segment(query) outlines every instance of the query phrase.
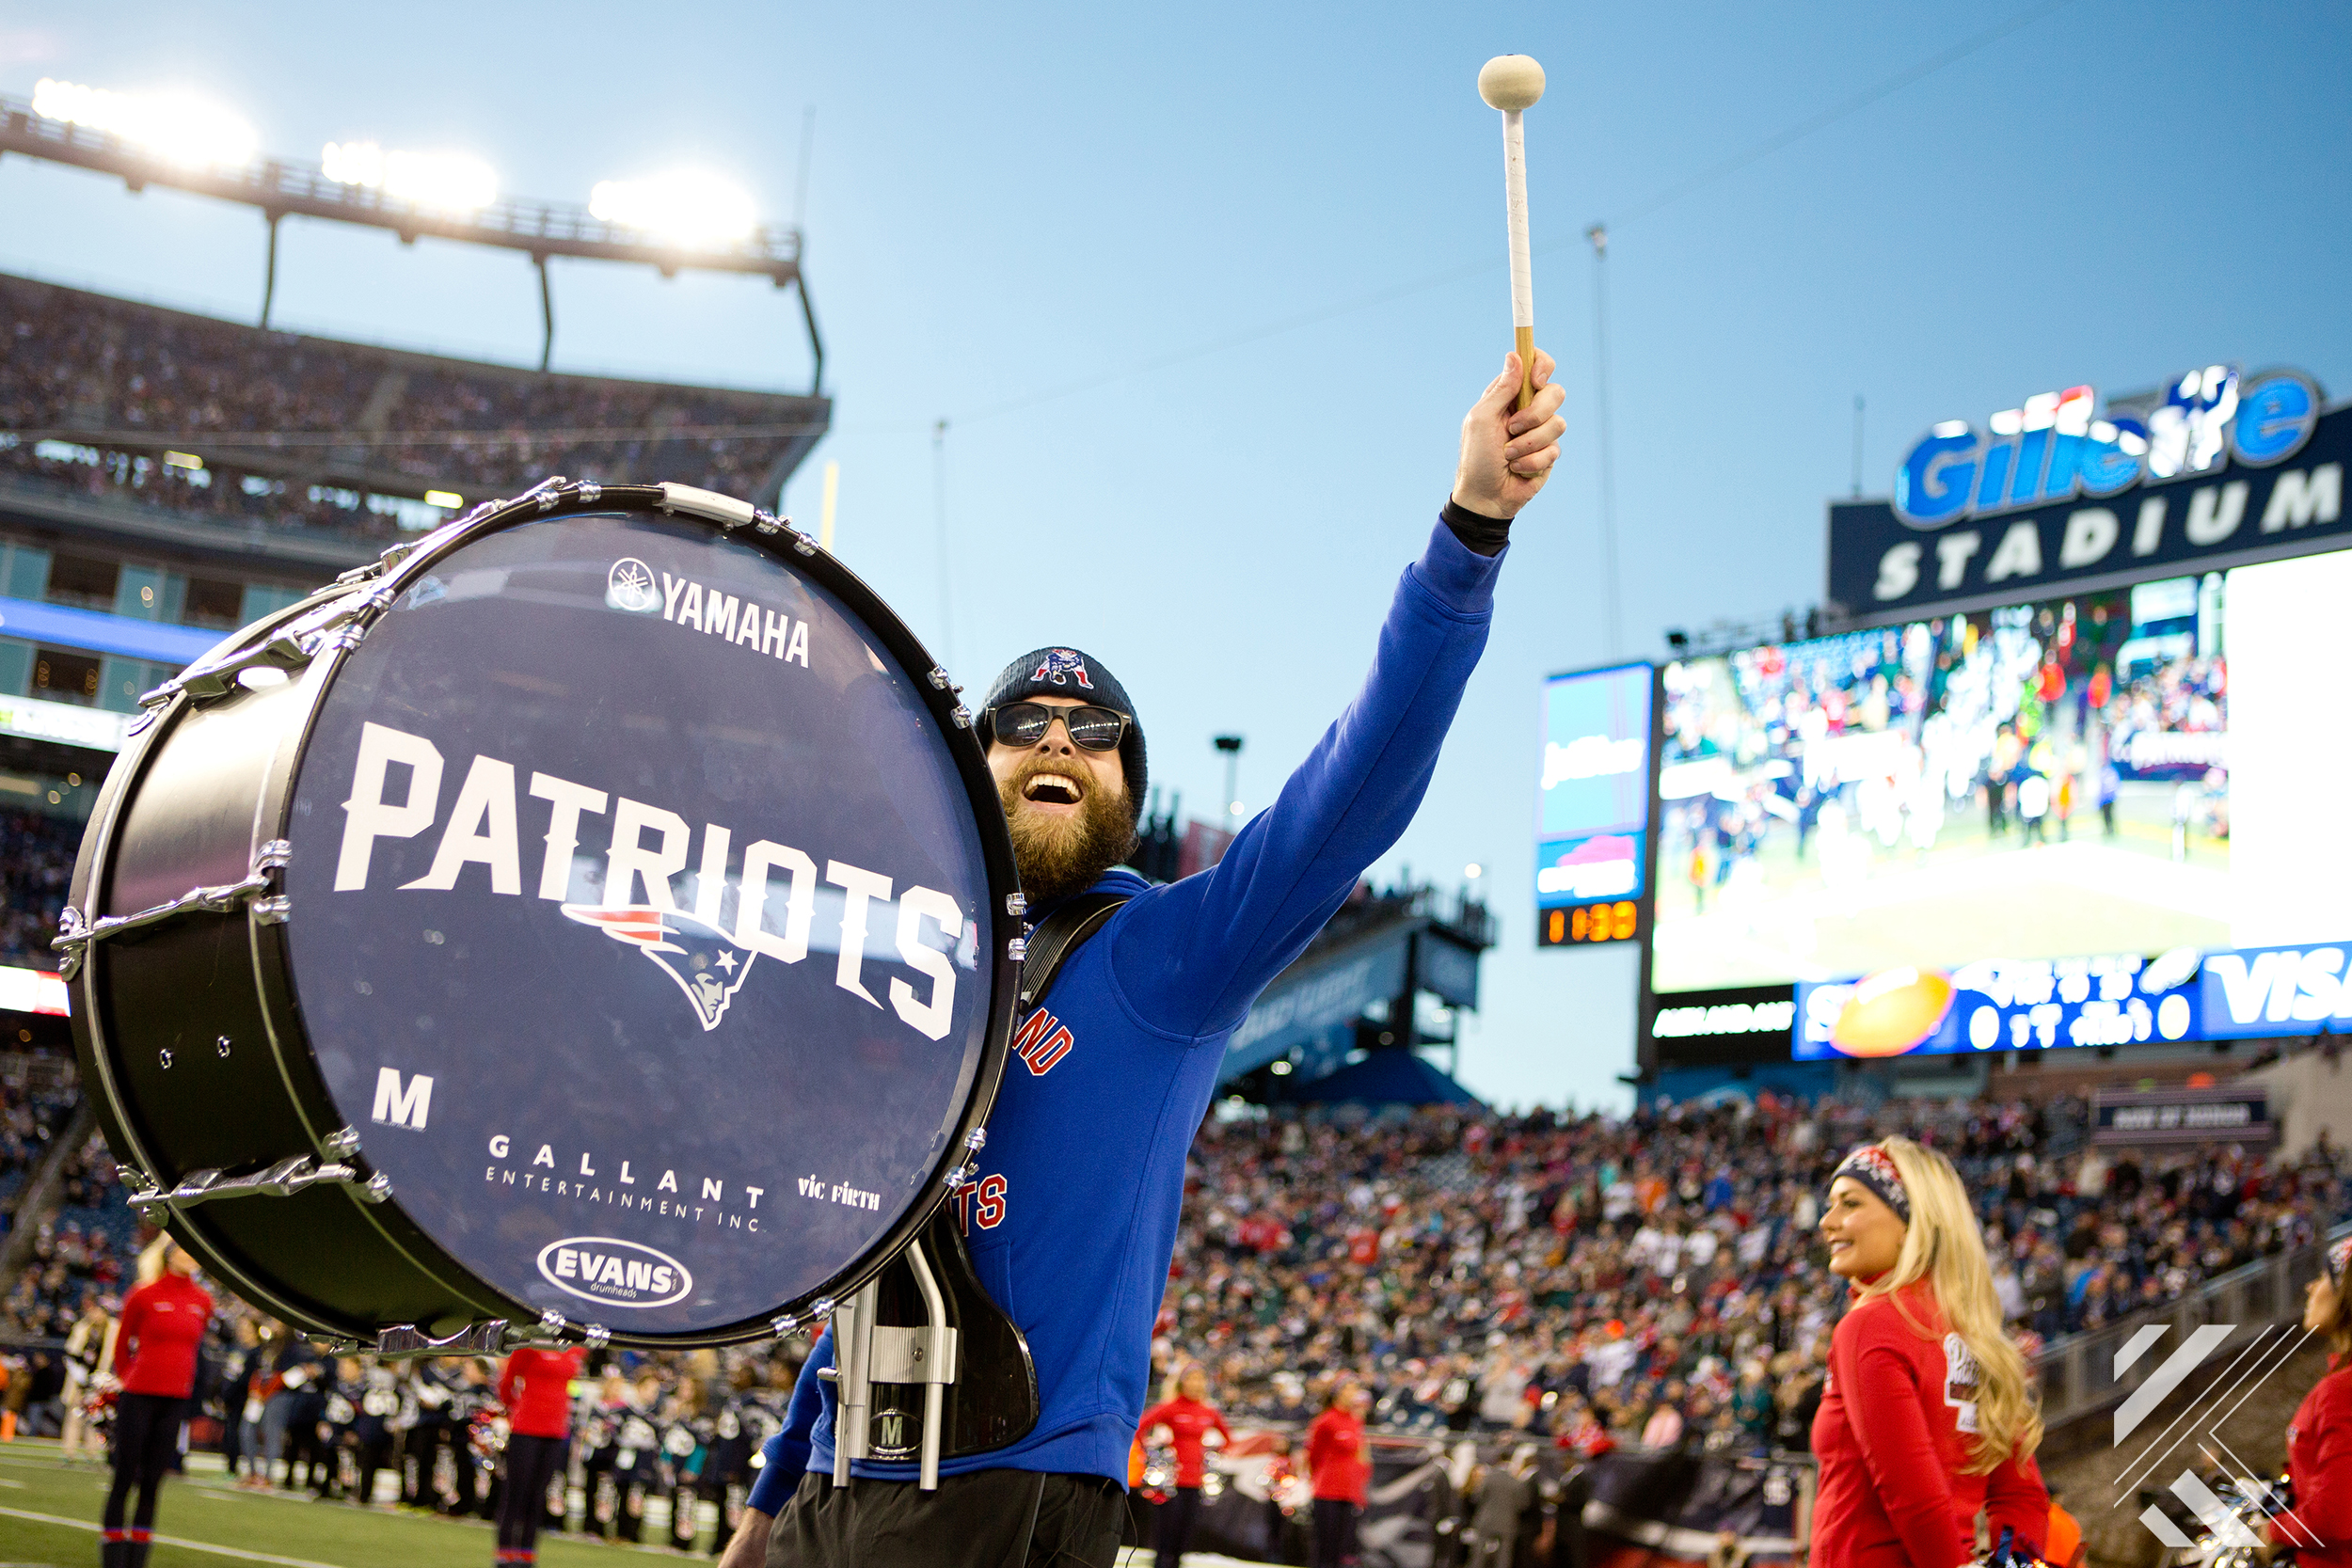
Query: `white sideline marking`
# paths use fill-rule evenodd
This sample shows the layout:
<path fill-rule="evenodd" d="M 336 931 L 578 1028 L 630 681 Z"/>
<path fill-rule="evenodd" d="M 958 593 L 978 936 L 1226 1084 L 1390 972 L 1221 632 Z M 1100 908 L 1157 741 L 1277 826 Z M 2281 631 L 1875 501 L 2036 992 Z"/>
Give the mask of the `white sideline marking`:
<path fill-rule="evenodd" d="M 219 1545 L 157 1533 L 152 1536 L 153 1543 L 257 1562 L 278 1565 L 281 1568 L 339 1568 L 336 1565 Z M 97 1533 L 103 1528 L 100 1524 L 0 1506 L 0 1515 Z"/>

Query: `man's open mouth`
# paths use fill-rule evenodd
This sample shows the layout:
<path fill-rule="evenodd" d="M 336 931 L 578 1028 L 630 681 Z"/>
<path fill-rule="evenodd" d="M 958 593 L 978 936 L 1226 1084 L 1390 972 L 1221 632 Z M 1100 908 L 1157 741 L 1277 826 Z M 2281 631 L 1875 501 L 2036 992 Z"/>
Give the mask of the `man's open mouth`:
<path fill-rule="evenodd" d="M 1082 788 L 1075 780 L 1057 773 L 1041 773 L 1030 780 L 1024 790 L 1023 797 L 1025 800 L 1042 804 L 1077 805 L 1082 798 Z"/>

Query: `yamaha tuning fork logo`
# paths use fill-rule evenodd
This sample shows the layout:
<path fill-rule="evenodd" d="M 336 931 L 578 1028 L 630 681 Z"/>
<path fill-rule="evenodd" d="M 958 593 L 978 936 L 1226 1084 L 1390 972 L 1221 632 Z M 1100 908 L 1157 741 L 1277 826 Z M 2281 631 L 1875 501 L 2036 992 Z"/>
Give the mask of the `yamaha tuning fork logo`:
<path fill-rule="evenodd" d="M 612 608 L 632 613 L 657 612 L 662 608 L 662 597 L 653 568 L 636 557 L 624 557 L 614 562 L 609 571 L 606 601 Z"/>

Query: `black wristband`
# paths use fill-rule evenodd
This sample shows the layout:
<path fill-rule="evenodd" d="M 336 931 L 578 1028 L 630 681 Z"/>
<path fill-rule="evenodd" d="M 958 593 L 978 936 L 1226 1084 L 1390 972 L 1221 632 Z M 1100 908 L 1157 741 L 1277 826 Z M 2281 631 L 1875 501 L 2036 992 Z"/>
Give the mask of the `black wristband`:
<path fill-rule="evenodd" d="M 1476 554 L 1490 557 L 1500 554 L 1508 542 L 1511 520 L 1489 517 L 1463 507 L 1449 495 L 1441 510 L 1440 518 L 1465 546 Z"/>

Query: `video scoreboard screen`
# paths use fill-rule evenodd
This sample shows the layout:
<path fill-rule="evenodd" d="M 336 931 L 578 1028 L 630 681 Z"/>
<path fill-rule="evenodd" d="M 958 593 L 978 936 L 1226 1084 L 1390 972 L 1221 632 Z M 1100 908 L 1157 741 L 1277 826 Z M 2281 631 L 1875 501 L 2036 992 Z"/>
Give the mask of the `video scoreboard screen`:
<path fill-rule="evenodd" d="M 1541 767 L 1538 798 L 1535 888 L 1539 946 L 1565 946 L 1638 941 L 1647 936 L 1655 668 L 1646 662 L 1551 676 L 1544 685 L 1541 706 Z"/>

